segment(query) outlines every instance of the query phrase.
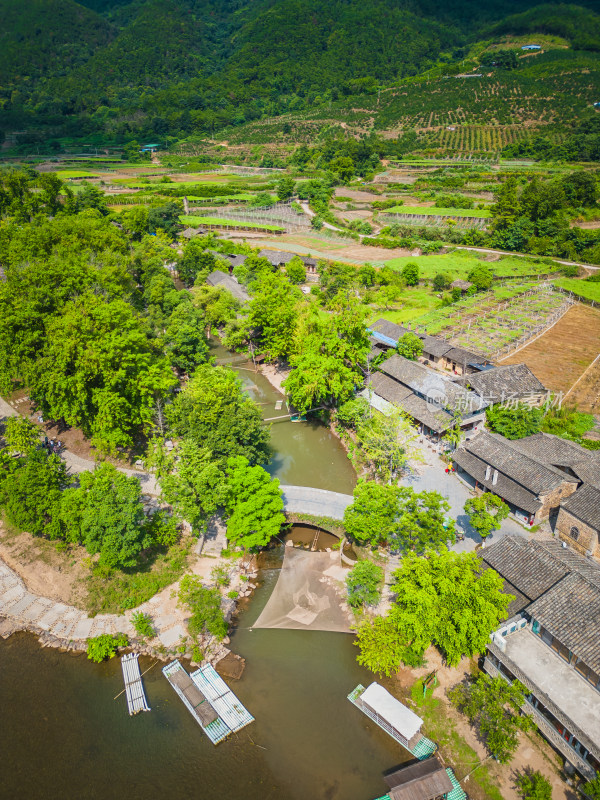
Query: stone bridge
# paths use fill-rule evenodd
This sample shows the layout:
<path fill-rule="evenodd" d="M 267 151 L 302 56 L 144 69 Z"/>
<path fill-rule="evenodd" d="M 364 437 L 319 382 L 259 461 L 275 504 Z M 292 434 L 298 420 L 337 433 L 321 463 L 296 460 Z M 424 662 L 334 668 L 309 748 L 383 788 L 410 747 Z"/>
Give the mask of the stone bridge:
<path fill-rule="evenodd" d="M 346 507 L 353 503 L 353 496 L 310 487 L 287 485 L 280 485 L 283 493 L 284 507 L 285 511 L 291 514 L 308 514 L 318 517 L 326 517 L 342 521 Z"/>

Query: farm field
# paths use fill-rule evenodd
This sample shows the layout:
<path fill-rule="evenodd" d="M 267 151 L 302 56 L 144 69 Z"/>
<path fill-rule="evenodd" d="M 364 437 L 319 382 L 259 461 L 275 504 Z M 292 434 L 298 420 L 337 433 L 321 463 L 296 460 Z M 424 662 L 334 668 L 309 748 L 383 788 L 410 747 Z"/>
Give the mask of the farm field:
<path fill-rule="evenodd" d="M 471 297 L 460 302 L 429 313 L 416 321 L 419 328 L 431 334 L 440 334 L 456 344 L 496 360 L 501 353 L 514 348 L 551 324 L 567 307 L 567 299 L 545 287 L 528 284 L 522 284 L 517 286 L 505 286 L 493 291 Z"/>
<path fill-rule="evenodd" d="M 247 221 L 242 222 L 224 218 L 207 216 L 183 215 L 179 219 L 183 224 L 192 225 L 202 225 L 219 226 L 235 228 L 255 228 L 261 230 L 282 231 L 285 229 L 280 226 L 258 223 L 254 223 Z"/>
<path fill-rule="evenodd" d="M 600 416 L 600 358 L 598 358 L 586 371 L 566 399 L 567 404 L 576 406 L 580 411 Z"/>
<path fill-rule="evenodd" d="M 518 277 L 528 275 L 546 274 L 554 270 L 552 266 L 540 259 L 532 258 L 522 258 L 514 256 L 502 256 L 494 261 L 486 261 L 475 254 L 465 250 L 443 254 L 424 255 L 417 258 L 413 257 L 392 258 L 386 261 L 386 265 L 395 270 L 399 271 L 410 261 L 418 264 L 421 278 L 431 279 L 438 273 L 442 272 L 452 276 L 453 280 L 459 278 L 466 278 L 469 272 L 480 263 L 490 268 L 497 277 Z"/>
<path fill-rule="evenodd" d="M 585 281 L 568 278 L 561 278 L 554 281 L 555 284 L 566 291 L 571 291 L 582 296 L 582 297 L 600 304 L 600 282 Z"/>
<path fill-rule="evenodd" d="M 600 351 L 600 311 L 582 304 L 575 304 L 552 329 L 516 353 L 500 360 L 500 364 L 526 363 L 539 379 L 552 391 L 566 393 L 594 360 Z M 591 411 L 595 402 L 598 412 L 597 381 L 595 390 L 593 377 L 600 378 L 596 366 L 589 382 L 583 379 L 566 401 L 571 405 L 577 401 L 580 411 Z"/>
<path fill-rule="evenodd" d="M 389 309 L 382 307 L 377 307 L 368 321 L 369 325 L 377 320 L 382 318 L 394 323 L 400 324 L 418 319 L 426 313 L 438 308 L 442 305 L 442 301 L 434 294 L 426 289 L 416 287 L 405 289 L 402 294 L 394 304 L 394 309 Z"/>
<path fill-rule="evenodd" d="M 404 214 L 417 215 L 415 214 L 455 217 L 466 217 L 487 218 L 491 217 L 491 211 L 484 209 L 438 208 L 434 206 L 395 206 L 389 209 L 386 209 L 386 213 Z"/>

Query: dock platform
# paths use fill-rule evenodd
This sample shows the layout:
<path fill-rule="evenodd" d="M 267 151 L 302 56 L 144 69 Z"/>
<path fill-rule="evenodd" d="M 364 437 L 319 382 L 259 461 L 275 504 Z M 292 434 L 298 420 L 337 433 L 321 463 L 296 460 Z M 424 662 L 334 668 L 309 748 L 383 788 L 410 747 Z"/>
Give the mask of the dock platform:
<path fill-rule="evenodd" d="M 139 655 L 135 653 L 125 654 L 121 659 L 121 663 L 124 681 L 129 715 L 134 715 L 142 711 L 150 711 L 145 695 L 138 661 Z"/>
<path fill-rule="evenodd" d="M 382 716 L 373 711 L 367 704 L 361 701 L 361 697 L 366 691 L 365 687 L 359 684 L 348 696 L 349 700 L 366 715 L 375 722 L 378 726 L 392 737 L 420 761 L 427 759 L 435 753 L 437 749 L 437 745 L 431 740 L 419 733 L 413 736 L 408 740 L 399 734 L 399 731 Z"/>
<path fill-rule="evenodd" d="M 210 665 L 201 668 L 190 676 L 177 659 L 162 669 L 163 673 L 207 736 L 215 745 L 227 738 L 231 734 L 253 721 L 253 718 Z"/>

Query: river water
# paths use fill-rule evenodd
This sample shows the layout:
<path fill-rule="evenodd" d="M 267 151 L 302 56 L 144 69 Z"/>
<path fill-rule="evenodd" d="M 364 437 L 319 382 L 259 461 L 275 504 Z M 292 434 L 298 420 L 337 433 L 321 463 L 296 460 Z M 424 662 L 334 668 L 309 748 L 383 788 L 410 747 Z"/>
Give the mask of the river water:
<path fill-rule="evenodd" d="M 0 798 L 8 800 L 84 800 L 197 798 L 208 800 L 368 800 L 384 794 L 382 774 L 402 762 L 408 754 L 345 698 L 358 683 L 368 684 L 374 677 L 356 663 L 353 637 L 348 634 L 251 628 L 268 598 L 280 572 L 275 568 L 262 569 L 260 585 L 247 607 L 241 611 L 231 638 L 231 648 L 246 658 L 247 666 L 241 680 L 228 682 L 257 720 L 217 748 L 210 743 L 155 665 L 143 679 L 152 711 L 129 718 L 124 697 L 113 700 L 123 687 L 119 660 L 96 665 L 85 658 L 40 648 L 34 636 L 20 634 L 0 642 L 0 751 L 1 757 Z M 350 492 L 356 479 L 341 445 L 325 427 L 303 423 L 280 422 L 273 425 L 272 438 L 275 454 L 269 469 L 284 482 Z M 264 417 L 275 416 L 274 403 L 281 397 L 263 377 L 239 370 L 251 395 L 263 405 Z M 283 552 L 270 552 L 266 566 L 277 566 Z M 142 670 L 154 664 L 152 659 L 141 659 Z"/>

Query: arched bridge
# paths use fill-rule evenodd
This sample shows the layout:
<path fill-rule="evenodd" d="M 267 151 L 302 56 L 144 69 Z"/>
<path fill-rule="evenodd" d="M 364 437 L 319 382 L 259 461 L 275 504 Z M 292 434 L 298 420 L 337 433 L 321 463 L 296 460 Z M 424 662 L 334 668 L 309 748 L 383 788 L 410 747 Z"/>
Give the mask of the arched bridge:
<path fill-rule="evenodd" d="M 307 514 L 319 517 L 327 517 L 338 520 L 342 520 L 347 507 L 353 503 L 353 496 L 304 486 L 281 485 L 285 511 L 290 513 Z"/>

